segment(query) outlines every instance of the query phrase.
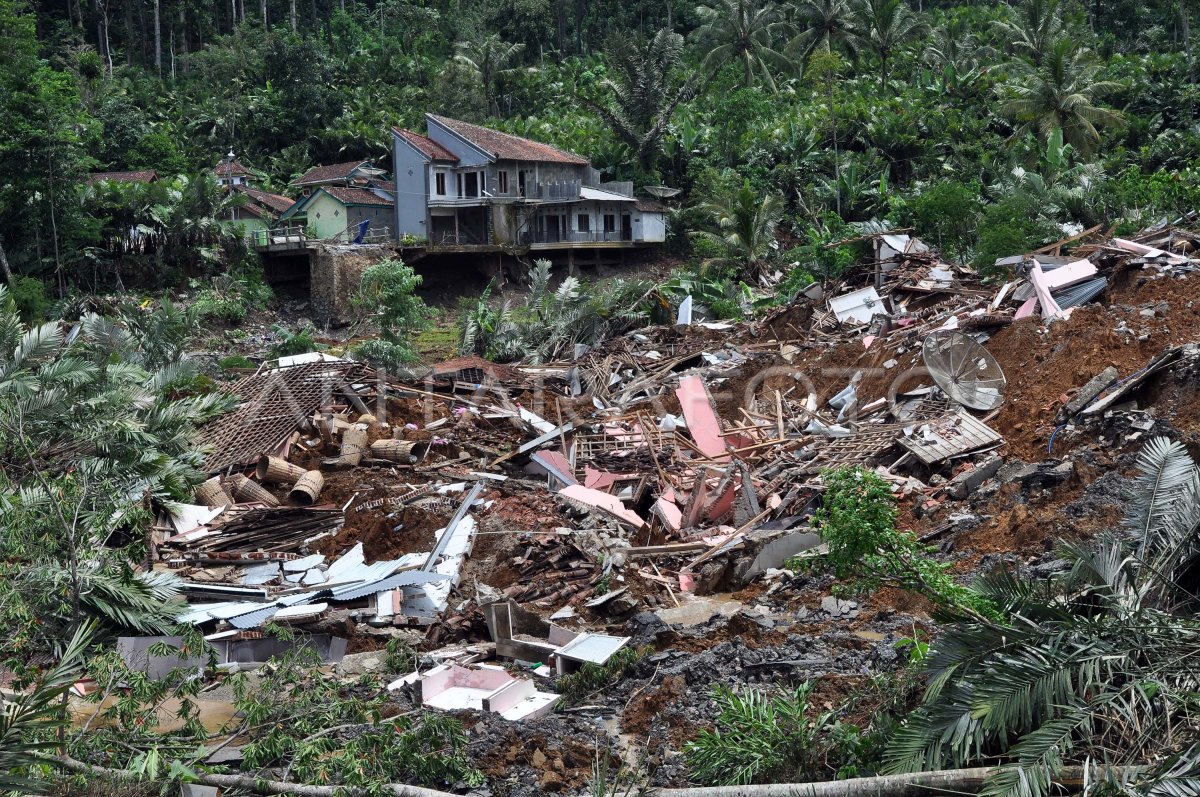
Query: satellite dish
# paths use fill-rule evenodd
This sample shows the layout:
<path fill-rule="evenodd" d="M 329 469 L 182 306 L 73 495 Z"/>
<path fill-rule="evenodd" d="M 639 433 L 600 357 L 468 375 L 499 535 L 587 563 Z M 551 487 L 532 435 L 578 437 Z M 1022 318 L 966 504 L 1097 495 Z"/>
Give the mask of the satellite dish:
<path fill-rule="evenodd" d="M 673 197 L 680 193 L 682 189 L 659 185 L 654 186 L 644 186 L 644 190 L 650 195 L 660 199 L 665 199 Z"/>
<path fill-rule="evenodd" d="M 923 359 L 935 383 L 953 400 L 969 408 L 983 411 L 995 409 L 1003 403 L 1006 379 L 999 365 L 989 352 L 965 334 L 950 330 L 937 330 L 927 336 L 923 344 Z"/>

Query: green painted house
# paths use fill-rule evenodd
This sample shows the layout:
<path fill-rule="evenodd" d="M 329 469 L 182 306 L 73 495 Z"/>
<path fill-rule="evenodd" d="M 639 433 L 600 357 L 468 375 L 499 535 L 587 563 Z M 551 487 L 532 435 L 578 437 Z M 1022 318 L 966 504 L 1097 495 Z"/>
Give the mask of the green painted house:
<path fill-rule="evenodd" d="M 325 185 L 316 188 L 307 196 L 300 199 L 279 217 L 280 223 L 302 226 L 318 239 L 327 240 L 337 237 L 351 241 L 356 235 L 358 226 L 365 220 L 369 221 L 368 229 L 370 233 L 381 233 L 390 228 L 394 221 L 394 196 L 384 188 L 371 188 Z"/>

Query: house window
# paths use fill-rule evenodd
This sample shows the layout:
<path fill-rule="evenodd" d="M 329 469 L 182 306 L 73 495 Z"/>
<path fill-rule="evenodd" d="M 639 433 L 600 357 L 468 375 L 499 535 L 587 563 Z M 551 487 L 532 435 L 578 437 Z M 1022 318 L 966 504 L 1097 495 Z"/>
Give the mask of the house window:
<path fill-rule="evenodd" d="M 610 233 L 615 231 L 615 214 L 604 214 L 604 233 Z"/>
<path fill-rule="evenodd" d="M 456 180 L 457 196 L 463 196 L 463 175 L 460 173 L 456 173 Z"/>
<path fill-rule="evenodd" d="M 590 232 L 590 214 L 582 213 L 577 216 L 577 229 L 581 232 Z"/>
<path fill-rule="evenodd" d="M 435 176 L 435 190 L 437 195 L 444 196 L 446 193 L 446 174 L 443 172 L 438 172 Z"/>
<path fill-rule="evenodd" d="M 502 194 L 508 194 L 509 190 L 508 175 L 508 171 L 499 171 L 497 174 L 497 193 Z"/>
<path fill-rule="evenodd" d="M 465 177 L 466 196 L 471 197 L 475 197 L 479 196 L 479 174 L 474 172 L 468 172 Z"/>

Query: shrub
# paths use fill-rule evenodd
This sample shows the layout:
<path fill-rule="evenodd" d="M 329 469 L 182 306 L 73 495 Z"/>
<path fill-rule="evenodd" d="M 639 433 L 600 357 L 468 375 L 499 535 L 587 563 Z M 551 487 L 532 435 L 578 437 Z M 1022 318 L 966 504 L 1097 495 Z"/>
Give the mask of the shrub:
<path fill-rule="evenodd" d="M 281 338 L 280 342 L 271 347 L 271 353 L 272 357 L 282 357 L 323 350 L 329 347 L 317 342 L 314 337 L 316 331 L 310 324 L 293 331 L 281 324 L 277 324 L 272 328 Z"/>
<path fill-rule="evenodd" d="M 22 275 L 14 275 L 9 286 L 10 295 L 21 319 L 24 323 L 32 325 L 41 323 L 46 317 L 51 305 L 45 294 L 44 285 L 40 280 Z"/>
<path fill-rule="evenodd" d="M 832 712 L 824 712 L 811 720 L 806 717 L 813 684 L 808 681 L 792 691 L 771 698 L 755 688 L 739 693 L 718 684 L 711 695 L 718 708 L 715 729 L 703 731 L 684 747 L 692 779 L 704 785 L 742 785 L 765 782 L 798 782 L 817 778 L 821 770 L 821 737 L 831 726 Z"/>
<path fill-rule="evenodd" d="M 650 650 L 642 648 L 625 647 L 615 653 L 605 665 L 586 663 L 576 672 L 561 676 L 555 682 L 555 689 L 569 701 L 574 702 L 581 700 L 612 685 L 637 664 Z"/>
<path fill-rule="evenodd" d="M 1040 219 L 1037 209 L 1029 203 L 1015 197 L 987 206 L 984 210 L 979 225 L 980 232 L 977 252 L 973 262 L 983 274 L 991 276 L 996 258 L 1024 254 L 1040 246 L 1048 239 L 1057 237 L 1057 233 Z"/>
<path fill-rule="evenodd" d="M 917 232 L 939 248 L 944 255 L 961 261 L 965 260 L 973 245 L 981 211 L 978 186 L 969 185 L 955 181 L 937 182 L 908 203 Z"/>
<path fill-rule="evenodd" d="M 873 590 L 886 583 L 923 595 L 944 610 L 956 615 L 995 616 L 997 611 L 994 605 L 980 593 L 957 583 L 948 572 L 948 566 L 929 557 L 932 549 L 919 543 L 913 535 L 895 528 L 896 510 L 888 483 L 874 473 L 853 466 L 825 470 L 821 477 L 826 488 L 815 520 L 823 541 L 830 550 L 825 562 L 839 578 L 851 580 L 850 589 L 857 591 Z"/>
<path fill-rule="evenodd" d="M 397 371 L 418 359 L 411 343 L 412 334 L 427 327 L 433 313 L 415 293 L 423 278 L 399 259 L 387 258 L 365 270 L 360 279 L 359 289 L 351 301 L 355 306 L 368 312 L 377 318 L 380 331 L 380 339 L 365 342 L 355 349 L 356 353 L 377 367 Z"/>

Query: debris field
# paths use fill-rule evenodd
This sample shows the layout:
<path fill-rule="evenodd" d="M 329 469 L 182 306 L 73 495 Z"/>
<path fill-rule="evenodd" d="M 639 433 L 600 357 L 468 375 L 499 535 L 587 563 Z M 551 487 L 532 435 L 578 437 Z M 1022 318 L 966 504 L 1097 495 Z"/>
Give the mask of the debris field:
<path fill-rule="evenodd" d="M 937 549 L 964 581 L 1002 562 L 1029 574 L 1054 570 L 1056 540 L 1083 538 L 1108 524 L 1126 489 L 1132 454 L 1147 437 L 1163 433 L 1200 448 L 1200 304 L 1196 233 L 1164 226 L 1124 240 L 1092 230 L 1035 253 L 999 262 L 1008 280 L 987 284 L 901 231 L 870 236 L 876 259 L 836 282 L 810 286 L 796 301 L 754 321 L 714 323 L 684 316 L 676 326 L 649 327 L 577 352 L 572 362 L 503 366 L 468 356 L 401 378 L 320 353 L 281 359 L 228 387 L 242 406 L 201 430 L 210 477 L 191 503 L 163 513 L 154 530 L 155 567 L 172 569 L 186 581 L 187 621 L 218 645 L 223 670 L 254 666 L 279 646 L 264 638 L 268 624 L 290 625 L 340 675 L 377 674 L 400 705 L 455 712 L 471 733 L 471 754 L 499 795 L 582 789 L 599 751 L 616 750 L 648 771 L 653 785 L 687 786 L 682 750 L 697 729 L 712 725 L 711 686 L 819 681 L 816 699 L 831 708 L 872 673 L 903 666 L 897 642 L 933 628 L 922 596 L 887 589 L 853 600 L 833 596 L 813 515 L 821 504 L 823 469 L 851 465 L 873 470 L 893 486 L 902 527 Z M 629 662 L 615 682 L 587 694 L 559 694 L 564 677 L 615 658 Z M 396 637 L 418 652 L 407 671 L 389 672 L 384 647 Z"/>

